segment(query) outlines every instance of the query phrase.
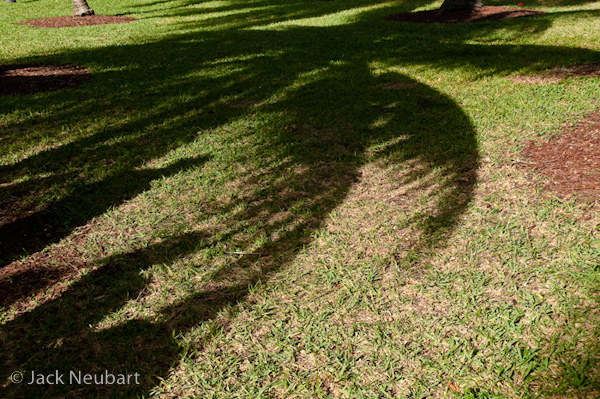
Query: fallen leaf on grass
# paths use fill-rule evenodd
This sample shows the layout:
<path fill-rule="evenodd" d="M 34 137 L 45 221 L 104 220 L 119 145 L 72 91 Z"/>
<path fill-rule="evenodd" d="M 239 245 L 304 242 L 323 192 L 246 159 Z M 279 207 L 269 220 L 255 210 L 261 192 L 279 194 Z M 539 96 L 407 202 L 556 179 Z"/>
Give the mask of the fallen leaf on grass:
<path fill-rule="evenodd" d="M 451 382 L 450 383 L 449 381 L 448 386 L 453 392 L 457 392 L 457 393 L 461 392 L 460 388 L 459 388 L 454 384 Z"/>

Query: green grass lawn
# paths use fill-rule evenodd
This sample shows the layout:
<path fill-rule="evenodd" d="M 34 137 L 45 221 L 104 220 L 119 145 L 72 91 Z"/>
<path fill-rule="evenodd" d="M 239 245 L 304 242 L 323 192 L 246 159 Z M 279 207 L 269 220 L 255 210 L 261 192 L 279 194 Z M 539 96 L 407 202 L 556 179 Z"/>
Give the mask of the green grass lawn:
<path fill-rule="evenodd" d="M 33 63 L 82 65 L 90 69 L 92 81 L 73 89 L 0 97 L 0 212 L 1 266 L 16 269 L 0 285 L 20 287 L 21 295 L 0 307 L 0 398 L 176 397 L 181 398 L 598 398 L 600 394 L 600 221 L 597 204 L 559 198 L 541 189 L 543 181 L 522 166 L 520 151 L 531 140 L 547 140 L 600 106 L 600 80 L 573 76 L 556 83 L 516 84 L 511 77 L 540 73 L 546 69 L 600 61 L 600 2 L 557 0 L 525 2 L 525 6 L 547 12 L 537 17 L 454 25 L 395 23 L 383 19 L 391 13 L 438 8 L 441 2 L 353 0 L 89 1 L 96 14 L 123 14 L 137 19 L 128 24 L 52 29 L 18 25 L 21 20 L 72 14 L 71 3 L 63 0 L 20 0 L 15 4 L 0 3 L 0 64 Z M 18 369 L 29 379 L 30 373 L 140 373 L 139 384 L 41 385 L 11 383 L 9 376 Z M 495 0 L 486 5 L 516 6 L 517 2 Z"/>

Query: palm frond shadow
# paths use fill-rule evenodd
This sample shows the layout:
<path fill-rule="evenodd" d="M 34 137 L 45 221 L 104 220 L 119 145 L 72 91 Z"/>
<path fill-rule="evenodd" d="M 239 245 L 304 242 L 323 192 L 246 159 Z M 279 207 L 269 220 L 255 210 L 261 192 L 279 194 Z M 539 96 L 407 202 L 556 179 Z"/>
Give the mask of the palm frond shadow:
<path fill-rule="evenodd" d="M 19 191 L 51 192 L 54 185 L 88 169 L 108 169 L 99 182 L 86 181 L 48 206 L 49 212 L 67 214 L 70 221 L 60 227 L 54 237 L 32 240 L 31 251 L 43 248 L 107 209 L 148 189 L 150 181 L 181 171 L 192 174 L 195 167 L 212 161 L 207 155 L 155 170 L 136 169 L 145 164 L 193 141 L 199 132 L 211 130 L 260 110 L 262 115 L 277 115 L 281 122 L 269 128 L 244 131 L 244 135 L 260 138 L 260 145 L 248 149 L 248 156 L 276 159 L 266 173 L 245 175 L 243 195 L 226 202 L 212 201 L 204 212 L 223 215 L 223 222 L 212 229 L 198 229 L 169 237 L 161 242 L 96 261 L 88 274 L 71 284 L 61 296 L 45 303 L 2 326 L 3 380 L 15 369 L 100 371 L 107 369 L 138 372 L 143 376 L 141 386 L 117 387 L 98 386 L 62 387 L 3 386 L 2 390 L 13 397 L 125 397 L 148 394 L 161 378 L 167 377 L 181 350 L 173 337 L 215 319 L 222 310 L 243 301 L 256 281 L 268 282 L 273 273 L 283 272 L 335 209 L 343 203 L 365 164 L 382 161 L 399 169 L 397 185 L 417 184 L 415 190 L 431 190 L 432 204 L 409 220 L 421 231 L 424 248 L 442 242 L 457 223 L 472 199 L 480 157 L 475 132 L 470 120 L 452 98 L 400 73 L 373 74 L 370 64 L 391 62 L 402 55 L 403 62 L 450 68 L 466 63 L 493 74 L 518 70 L 535 61 L 535 56 L 558 54 L 558 61 L 594 54 L 580 49 L 500 47 L 510 54 L 508 63 L 498 51 L 462 43 L 479 31 L 459 28 L 432 28 L 421 41 L 446 44 L 446 49 L 438 53 L 414 50 L 403 53 L 400 44 L 420 36 L 406 27 L 389 24 L 387 41 L 381 40 L 381 30 L 370 27 L 374 20 L 366 18 L 350 25 L 321 28 L 291 27 L 273 31 L 243 30 L 178 34 L 157 43 L 67 52 L 61 55 L 84 65 L 102 59 L 107 69 L 115 69 L 128 62 L 129 69 L 97 74 L 92 92 L 79 93 L 92 99 L 72 108 L 64 106 L 51 116 L 57 120 L 86 126 L 80 112 L 87 109 L 90 119 L 99 118 L 116 106 L 151 112 L 151 117 L 133 118 L 119 125 L 99 127 L 93 134 L 19 161 L 2 169 L 13 183 L 33 172 L 38 175 L 29 183 L 3 187 L 5 198 Z M 264 255 L 257 259 L 250 256 L 234 257 L 201 281 L 188 293 L 143 316 L 102 328 L 102 319 L 153 293 L 152 280 L 144 274 L 155 265 L 171 265 L 185 258 L 199 269 L 210 268 L 191 256 L 200 250 L 226 246 Z M 51 93 L 21 105 L 11 100 L 0 107 L 26 107 L 35 115 L 56 97 Z M 119 138 L 135 149 L 132 159 L 120 159 L 119 145 L 107 146 L 103 141 Z M 217 65 L 227 65 L 230 71 L 219 78 L 199 77 L 193 73 Z M 104 192 L 121 180 L 131 180 L 132 188 L 102 199 Z M 21 228 L 1 226 L 9 240 Z M 254 77 L 271 76 L 270 83 L 255 84 Z M 122 163 L 107 167 L 105 161 L 115 158 Z M 15 122 L 9 129 L 22 129 L 26 122 Z M 463 51 L 478 52 L 482 57 L 466 57 Z M 28 123 L 44 123 L 51 117 L 41 117 Z M 156 119 L 172 122 L 157 128 Z M 37 217 L 48 220 L 49 215 L 40 210 Z M 449 29 L 456 34 L 445 41 Z M 302 82 L 303 73 L 313 76 Z"/>
<path fill-rule="evenodd" d="M 263 153 L 276 154 L 276 159 L 288 159 L 269 170 L 269 176 L 257 175 L 249 176 L 245 184 L 253 189 L 226 204 L 214 203 L 206 209 L 228 216 L 216 232 L 196 230 L 141 249 L 101 260 L 91 272 L 72 285 L 57 299 L 42 305 L 4 326 L 7 336 L 4 347 L 11 364 L 21 369 L 45 370 L 55 359 L 75 370 L 121 369 L 139 372 L 143 377 L 142 385 L 116 388 L 104 386 L 85 387 L 85 396 L 104 395 L 128 396 L 149 391 L 157 382 L 157 377 L 166 378 L 179 349 L 172 337 L 213 319 L 222 310 L 244 300 L 250 288 L 259 281 L 264 282 L 291 262 L 332 210 L 339 206 L 356 180 L 362 164 L 375 161 L 378 156 L 366 157 L 365 150 L 378 143 L 386 146 L 379 156 L 400 161 L 419 158 L 424 168 L 443 169 L 449 180 L 439 187 L 445 193 L 436 210 L 440 215 L 420 215 L 435 220 L 423 233 L 433 237 L 440 230 L 449 229 L 468 203 L 475 181 L 478 156 L 474 131 L 469 121 L 452 100 L 419 83 L 411 81 L 411 97 L 403 90 L 391 90 L 385 87 L 384 82 L 407 80 L 404 76 L 392 73 L 374 78 L 363 65 L 359 87 L 345 76 L 355 76 L 357 71 L 347 75 L 343 67 L 328 69 L 317 79 L 271 104 L 264 105 L 265 112 L 284 115 L 287 128 L 265 132 Z M 139 273 L 157 264 L 170 264 L 204 248 L 217 246 L 225 242 L 231 247 L 250 248 L 259 235 L 273 238 L 252 251 L 264 255 L 258 259 L 251 256 L 242 256 L 214 271 L 192 294 L 164 307 L 153 318 L 130 320 L 109 328 L 95 327 L 103 318 L 125 306 L 130 299 L 142 300 L 150 291 L 150 282 Z M 339 105 L 336 98 L 356 89 L 355 103 Z M 375 126 L 365 122 L 364 115 L 385 115 L 386 123 Z M 41 393 L 33 387 L 13 386 L 20 394 L 35 395 Z M 55 396 L 76 395 L 67 387 L 55 387 Z M 248 235 L 243 228 L 248 225 L 264 226 L 258 231 Z M 302 213 L 287 212 L 298 205 L 302 207 Z M 406 109 L 413 109 L 413 118 L 406 119 Z M 398 135 L 407 136 L 406 140 L 395 142 Z M 25 342 L 40 342 L 25 349 Z"/>

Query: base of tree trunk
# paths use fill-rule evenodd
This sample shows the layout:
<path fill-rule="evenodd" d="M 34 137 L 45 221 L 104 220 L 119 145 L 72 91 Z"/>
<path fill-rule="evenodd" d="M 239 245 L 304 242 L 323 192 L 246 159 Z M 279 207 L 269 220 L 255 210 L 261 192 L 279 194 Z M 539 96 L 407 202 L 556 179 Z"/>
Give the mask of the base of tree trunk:
<path fill-rule="evenodd" d="M 462 10 L 479 11 L 483 6 L 482 0 L 445 0 L 439 9 L 443 12 L 446 11 L 457 11 Z"/>
<path fill-rule="evenodd" d="M 95 13 L 93 10 L 89 9 L 77 9 L 79 10 L 75 10 L 73 14 L 74 17 L 83 17 L 88 16 L 95 15 Z"/>

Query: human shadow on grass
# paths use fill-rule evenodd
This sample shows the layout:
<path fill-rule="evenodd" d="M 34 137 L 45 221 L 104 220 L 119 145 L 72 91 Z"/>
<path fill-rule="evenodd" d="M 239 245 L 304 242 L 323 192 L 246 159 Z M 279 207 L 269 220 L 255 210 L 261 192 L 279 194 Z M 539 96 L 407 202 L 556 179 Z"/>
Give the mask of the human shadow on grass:
<path fill-rule="evenodd" d="M 289 92 L 278 101 L 263 105 L 265 114 L 279 115 L 284 123 L 265 130 L 245 133 L 263 136 L 262 145 L 253 150 L 272 156 L 277 161 L 263 174 L 249 174 L 243 183 L 252 190 L 228 202 L 208 204 L 207 210 L 226 216 L 217 231 L 197 229 L 127 253 L 108 257 L 95 264 L 96 268 L 71 285 L 61 296 L 38 307 L 3 326 L 2 352 L 5 356 L 1 379 L 5 379 L 13 370 L 44 372 L 55 370 L 68 374 L 70 370 L 97 373 L 109 370 L 119 373 L 140 373 L 140 385 L 46 386 L 8 384 L 2 388 L 8 397 L 127 397 L 148 394 L 162 378 L 167 378 L 181 351 L 174 337 L 213 320 L 220 311 L 244 300 L 251 287 L 259 281 L 268 281 L 270 276 L 292 262 L 300 249 L 311 242 L 312 233 L 321 227 L 328 214 L 341 203 L 360 176 L 360 167 L 371 162 L 404 165 L 396 180 L 399 187 L 419 181 L 425 182 L 434 173 L 442 173 L 435 183 L 422 183 L 411 195 L 420 197 L 420 189 L 431 189 L 432 201 L 430 209 L 414 217 L 415 224 L 421 220 L 422 234 L 436 241 L 440 232 L 452 229 L 472 197 L 479 157 L 474 131 L 469 120 L 452 100 L 435 90 L 399 74 L 389 73 L 374 77 L 365 64 L 333 65 L 315 74 L 313 80 Z M 124 307 L 152 296 L 152 280 L 140 273 L 156 265 L 173 265 L 199 251 L 224 245 L 245 249 L 251 248 L 260 236 L 271 238 L 251 251 L 260 255 L 233 256 L 230 262 L 213 271 L 186 295 L 158 309 L 149 317 L 121 321 L 106 327 L 102 320 Z M 208 267 L 196 260 L 194 267 L 200 270 Z M 350 97 L 353 101 L 340 103 L 338 99 Z M 378 147 L 372 155 L 368 149 Z"/>

